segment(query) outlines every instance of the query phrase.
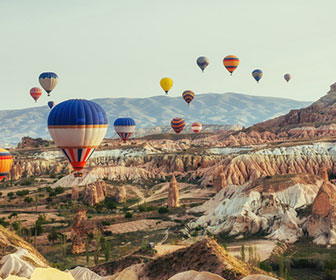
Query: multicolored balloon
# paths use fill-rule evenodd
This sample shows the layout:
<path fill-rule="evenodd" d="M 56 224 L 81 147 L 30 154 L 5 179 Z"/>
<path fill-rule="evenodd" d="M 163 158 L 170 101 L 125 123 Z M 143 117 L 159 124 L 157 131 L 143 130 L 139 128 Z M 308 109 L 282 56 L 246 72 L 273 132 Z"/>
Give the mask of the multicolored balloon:
<path fill-rule="evenodd" d="M 131 118 L 119 118 L 115 120 L 114 125 L 115 130 L 117 134 L 121 137 L 124 142 L 126 142 L 133 132 L 135 131 L 136 125 L 135 121 Z"/>
<path fill-rule="evenodd" d="M 6 150 L 2 148 L 0 148 L 0 182 L 4 180 L 4 179 L 8 174 L 11 168 L 11 166 L 13 162 L 13 158 L 11 154 Z"/>
<path fill-rule="evenodd" d="M 71 99 L 63 102 L 57 105 L 50 111 L 48 119 L 48 128 L 50 135 L 59 149 L 60 149 L 76 171 L 82 170 L 86 163 L 100 144 L 106 133 L 108 126 L 106 114 L 100 105 L 94 102 L 82 99 Z"/>
<path fill-rule="evenodd" d="M 34 87 L 30 89 L 30 94 L 35 101 L 36 104 L 37 102 L 37 101 L 40 97 L 42 95 L 42 91 L 41 89 L 37 87 Z"/>
<path fill-rule="evenodd" d="M 226 68 L 231 74 L 235 71 L 239 64 L 239 58 L 237 56 L 233 55 L 228 55 L 223 59 L 223 63 Z"/>
<path fill-rule="evenodd" d="M 284 79 L 288 82 L 290 81 L 291 77 L 292 76 L 288 73 L 284 75 Z"/>
<path fill-rule="evenodd" d="M 197 62 L 197 64 L 202 71 L 203 73 L 205 69 L 209 64 L 209 61 L 207 57 L 202 56 L 198 58 L 196 62 Z"/>
<path fill-rule="evenodd" d="M 254 70 L 254 72 L 253 70 L 252 75 L 257 82 L 259 82 L 259 80 L 263 77 L 263 73 L 262 70 L 258 69 Z"/>
<path fill-rule="evenodd" d="M 51 110 L 53 108 L 55 104 L 54 101 L 50 101 L 49 100 L 48 105 Z"/>
<path fill-rule="evenodd" d="M 185 122 L 184 119 L 176 117 L 177 118 L 172 119 L 171 124 L 171 126 L 176 133 L 178 134 L 183 130 L 185 126 Z"/>
<path fill-rule="evenodd" d="M 183 99 L 187 102 L 188 106 L 193 99 L 194 99 L 195 95 L 195 93 L 194 92 L 190 90 L 187 90 L 183 92 L 182 95 Z"/>
<path fill-rule="evenodd" d="M 191 126 L 193 132 L 195 133 L 199 133 L 202 129 L 202 124 L 198 122 L 194 122 Z"/>
<path fill-rule="evenodd" d="M 169 78 L 165 77 L 167 78 L 162 78 L 160 82 L 160 84 L 162 88 L 165 92 L 167 95 L 168 93 L 168 92 L 171 88 L 173 85 L 173 80 L 170 78 Z"/>
<path fill-rule="evenodd" d="M 56 87 L 58 81 L 58 77 L 56 73 L 50 72 L 45 72 L 39 75 L 39 82 L 44 90 L 47 92 L 48 96 L 50 96 L 50 92 Z"/>

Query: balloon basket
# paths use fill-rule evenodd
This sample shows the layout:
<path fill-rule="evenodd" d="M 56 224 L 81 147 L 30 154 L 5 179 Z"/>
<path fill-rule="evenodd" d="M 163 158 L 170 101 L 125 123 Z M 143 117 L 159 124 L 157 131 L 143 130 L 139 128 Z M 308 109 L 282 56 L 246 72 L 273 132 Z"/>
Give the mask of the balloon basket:
<path fill-rule="evenodd" d="M 74 177 L 77 177 L 75 178 L 80 177 L 81 177 L 84 175 L 80 172 L 76 172 L 75 174 L 74 172 Z"/>

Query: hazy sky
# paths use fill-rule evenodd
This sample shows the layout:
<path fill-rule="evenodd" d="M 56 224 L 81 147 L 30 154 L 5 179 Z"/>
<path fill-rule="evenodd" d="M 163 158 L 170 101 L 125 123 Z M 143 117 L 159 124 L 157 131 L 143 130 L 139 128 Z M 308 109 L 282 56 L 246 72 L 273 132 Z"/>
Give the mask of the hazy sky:
<path fill-rule="evenodd" d="M 58 102 L 70 98 L 145 97 L 164 94 L 159 85 L 160 77 L 169 76 L 175 81 L 170 96 L 180 96 L 183 90 L 190 89 L 197 93 L 214 93 L 235 92 L 261 96 L 285 97 L 300 100 L 316 100 L 328 91 L 330 84 L 336 82 L 336 33 L 335 22 L 336 0 L 317 1 L 309 0 L 261 0 L 257 1 L 243 0 L 91 0 L 59 0 L 55 1 L 41 0 L 0 0 L 0 67 L 1 95 L 0 110 L 36 106 L 29 94 L 30 87 L 39 86 L 38 77 L 41 72 L 52 71 L 59 75 L 59 82 L 50 99 L 44 93 L 37 105 L 44 105 L 49 99 Z M 222 64 L 223 57 L 235 53 L 240 59 L 240 65 L 231 77 Z M 203 74 L 194 62 L 200 54 L 210 58 L 210 65 Z M 258 85 L 251 76 L 251 71 L 257 68 L 264 70 L 264 76 Z M 284 81 L 283 75 L 288 72 L 293 75 L 289 85 Z"/>

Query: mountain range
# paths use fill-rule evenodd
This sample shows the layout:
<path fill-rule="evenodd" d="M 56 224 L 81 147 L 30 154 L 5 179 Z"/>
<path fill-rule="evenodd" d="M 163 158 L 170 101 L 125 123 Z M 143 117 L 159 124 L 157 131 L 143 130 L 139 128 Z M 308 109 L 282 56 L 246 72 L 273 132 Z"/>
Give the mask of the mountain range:
<path fill-rule="evenodd" d="M 101 105 L 107 113 L 109 124 L 110 125 L 107 133 L 107 137 L 114 137 L 115 133 L 113 127 L 114 120 L 119 117 L 132 117 L 135 121 L 138 128 L 169 127 L 171 119 L 175 117 L 181 117 L 185 119 L 187 124 L 197 121 L 203 124 L 213 124 L 220 125 L 218 129 L 222 129 L 222 125 L 234 124 L 246 127 L 281 115 L 286 113 L 290 110 L 308 106 L 312 102 L 299 101 L 282 98 L 256 96 L 233 93 L 210 93 L 206 94 L 200 94 L 196 96 L 189 107 L 181 97 L 157 96 L 146 98 L 115 98 L 93 99 L 93 101 Z M 0 110 L 0 117 L 1 121 L 0 126 L 1 133 L 0 146 L 12 146 L 19 142 L 23 136 L 38 137 L 50 139 L 47 127 L 47 119 L 50 109 L 47 105 L 16 110 Z M 165 131 L 168 129 L 160 130 L 158 131 Z"/>

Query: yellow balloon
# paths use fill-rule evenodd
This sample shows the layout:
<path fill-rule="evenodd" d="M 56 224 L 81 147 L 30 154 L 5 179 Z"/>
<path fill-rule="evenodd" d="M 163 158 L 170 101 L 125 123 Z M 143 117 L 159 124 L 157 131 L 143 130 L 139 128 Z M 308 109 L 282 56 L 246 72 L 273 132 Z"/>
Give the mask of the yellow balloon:
<path fill-rule="evenodd" d="M 168 92 L 171 88 L 173 85 L 173 80 L 170 78 L 169 78 L 165 77 L 167 78 L 162 78 L 160 82 L 160 84 L 162 88 L 166 93 L 167 95 L 168 93 Z"/>

